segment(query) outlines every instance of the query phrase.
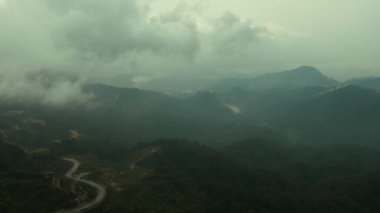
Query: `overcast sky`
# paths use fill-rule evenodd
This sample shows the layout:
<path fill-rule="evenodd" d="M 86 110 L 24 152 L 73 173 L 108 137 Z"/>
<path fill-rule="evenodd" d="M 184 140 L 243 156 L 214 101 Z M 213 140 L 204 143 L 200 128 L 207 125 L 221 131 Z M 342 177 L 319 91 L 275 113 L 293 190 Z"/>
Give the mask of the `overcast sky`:
<path fill-rule="evenodd" d="M 94 81 L 125 86 L 143 86 L 153 80 L 172 77 L 177 78 L 196 78 L 211 79 L 246 74 L 257 74 L 290 69 L 302 65 L 313 65 L 326 74 L 339 80 L 361 76 L 380 75 L 379 57 L 380 53 L 380 1 L 370 0 L 201 0 L 78 0 L 0 0 L 0 96 L 9 96 L 15 94 L 25 94 L 26 90 L 33 91 L 30 97 L 39 96 L 45 101 L 58 103 L 70 97 L 74 99 L 84 99 L 83 95 L 71 97 L 77 93 L 81 84 L 86 81 Z M 47 87 L 52 88 L 47 96 L 43 94 Z M 60 98 L 54 98 L 58 92 Z"/>

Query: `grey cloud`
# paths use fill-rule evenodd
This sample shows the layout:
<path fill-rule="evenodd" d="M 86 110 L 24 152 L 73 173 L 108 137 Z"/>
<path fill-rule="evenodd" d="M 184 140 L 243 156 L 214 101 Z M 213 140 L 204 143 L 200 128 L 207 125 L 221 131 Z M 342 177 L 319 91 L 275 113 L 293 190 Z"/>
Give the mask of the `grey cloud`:
<path fill-rule="evenodd" d="M 101 59 L 110 60 L 114 59 L 128 53 L 142 52 L 147 51 L 162 54 L 181 54 L 187 56 L 192 56 L 197 48 L 197 39 L 196 28 L 193 24 L 183 23 L 179 20 L 170 22 L 160 17 L 148 20 L 147 13 L 143 11 L 136 6 L 135 1 L 129 0 L 125 1 L 121 0 L 110 1 L 98 0 L 87 1 L 72 1 L 71 4 L 65 3 L 64 9 L 60 7 L 62 3 L 55 4 L 49 1 L 53 8 L 60 8 L 59 13 L 55 14 L 57 19 L 54 30 L 57 42 L 62 48 L 69 47 L 86 54 L 92 54 Z"/>
<path fill-rule="evenodd" d="M 222 16 L 216 24 L 217 28 L 217 32 L 220 36 L 220 43 L 224 43 L 228 45 L 232 48 L 242 48 L 246 45 L 252 44 L 253 42 L 257 41 L 260 35 L 264 35 L 269 31 L 264 27 L 259 27 L 255 26 L 249 21 L 244 21 L 240 19 L 235 15 L 230 13 L 226 13 L 226 14 Z M 217 47 L 222 45 L 218 44 Z"/>
<path fill-rule="evenodd" d="M 0 73 L 4 77 L 0 79 L 1 97 L 7 99 L 17 96 L 21 100 L 38 100 L 44 103 L 62 104 L 66 101 L 77 102 L 88 100 L 90 96 L 81 92 L 81 84 L 88 81 L 115 84 L 122 86 L 143 86 L 153 80 L 173 76 L 173 78 L 194 76 L 201 78 L 208 78 L 218 72 L 220 76 L 235 70 L 252 67 L 251 55 L 265 38 L 268 29 L 256 25 L 231 13 L 213 19 L 200 17 L 189 7 L 183 6 L 158 14 L 150 13 L 149 2 L 143 3 L 132 0 L 68 0 L 64 1 L 46 0 L 7 0 L 7 6 L 0 9 L 0 28 L 5 32 L 0 34 Z"/>
<path fill-rule="evenodd" d="M 53 76 L 51 73 L 47 76 L 41 72 L 36 73 L 30 73 L 26 75 L 18 75 L 14 74 L 10 75 L 2 75 L 3 79 L 7 79 L 0 82 L 0 98 L 2 102 L 19 103 L 34 103 L 57 107 L 69 104 L 73 106 L 78 105 L 82 105 L 91 99 L 92 95 L 83 93 L 82 88 L 83 80 L 71 78 L 62 77 L 66 75 L 58 76 Z"/>
<path fill-rule="evenodd" d="M 228 12 L 223 15 L 217 19 L 214 19 L 212 23 L 213 31 L 210 36 L 210 40 L 212 45 L 212 49 L 215 55 L 223 54 L 236 55 L 240 56 L 245 53 L 247 49 L 251 49 L 253 44 L 260 41 L 260 37 L 265 37 L 269 31 L 264 27 L 256 26 L 249 20 L 243 20 L 239 17 L 231 13 Z"/>

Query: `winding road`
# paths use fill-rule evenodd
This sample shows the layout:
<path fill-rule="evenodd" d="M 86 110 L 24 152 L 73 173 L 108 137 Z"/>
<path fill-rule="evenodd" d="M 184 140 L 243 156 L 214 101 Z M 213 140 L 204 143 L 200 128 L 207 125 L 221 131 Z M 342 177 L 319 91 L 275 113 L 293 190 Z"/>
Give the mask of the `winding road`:
<path fill-rule="evenodd" d="M 100 204 L 105 198 L 106 196 L 106 188 L 103 186 L 92 181 L 83 179 L 76 177 L 72 176 L 77 170 L 81 163 L 77 160 L 72 158 L 64 158 L 62 159 L 70 162 L 74 164 L 73 165 L 71 169 L 66 172 L 65 177 L 88 185 L 96 189 L 97 191 L 97 195 L 95 199 L 89 202 L 82 204 L 79 206 L 75 208 L 71 209 L 60 210 L 55 213 L 79 213 L 93 208 Z"/>

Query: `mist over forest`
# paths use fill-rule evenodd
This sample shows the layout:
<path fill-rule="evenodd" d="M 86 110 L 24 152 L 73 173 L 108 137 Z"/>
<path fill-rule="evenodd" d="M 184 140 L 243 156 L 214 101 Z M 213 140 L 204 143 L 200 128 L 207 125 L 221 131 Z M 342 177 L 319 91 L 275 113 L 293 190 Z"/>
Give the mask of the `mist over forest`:
<path fill-rule="evenodd" d="M 329 1 L 307 2 L 300 0 L 266 1 L 188 0 L 0 0 L 0 212 L 242 212 L 273 213 L 372 213 L 380 211 L 380 95 L 379 35 L 380 2 L 374 0 L 354 1 Z"/>

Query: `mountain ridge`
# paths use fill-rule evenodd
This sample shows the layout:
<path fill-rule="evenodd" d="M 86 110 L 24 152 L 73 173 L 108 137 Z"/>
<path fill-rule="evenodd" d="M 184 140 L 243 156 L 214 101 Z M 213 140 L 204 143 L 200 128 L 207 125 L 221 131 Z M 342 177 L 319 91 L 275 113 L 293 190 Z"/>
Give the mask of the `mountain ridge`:
<path fill-rule="evenodd" d="M 285 89 L 292 89 L 307 86 L 316 86 L 333 87 L 338 85 L 337 81 L 324 75 L 317 69 L 313 67 L 309 66 L 302 66 L 295 69 L 279 72 L 270 73 L 261 75 L 257 77 L 245 79 L 236 79 L 238 78 L 225 79 L 218 82 L 211 87 L 211 90 L 220 91 L 226 91 L 232 89 L 236 87 L 241 87 L 253 91 L 262 90 Z"/>

